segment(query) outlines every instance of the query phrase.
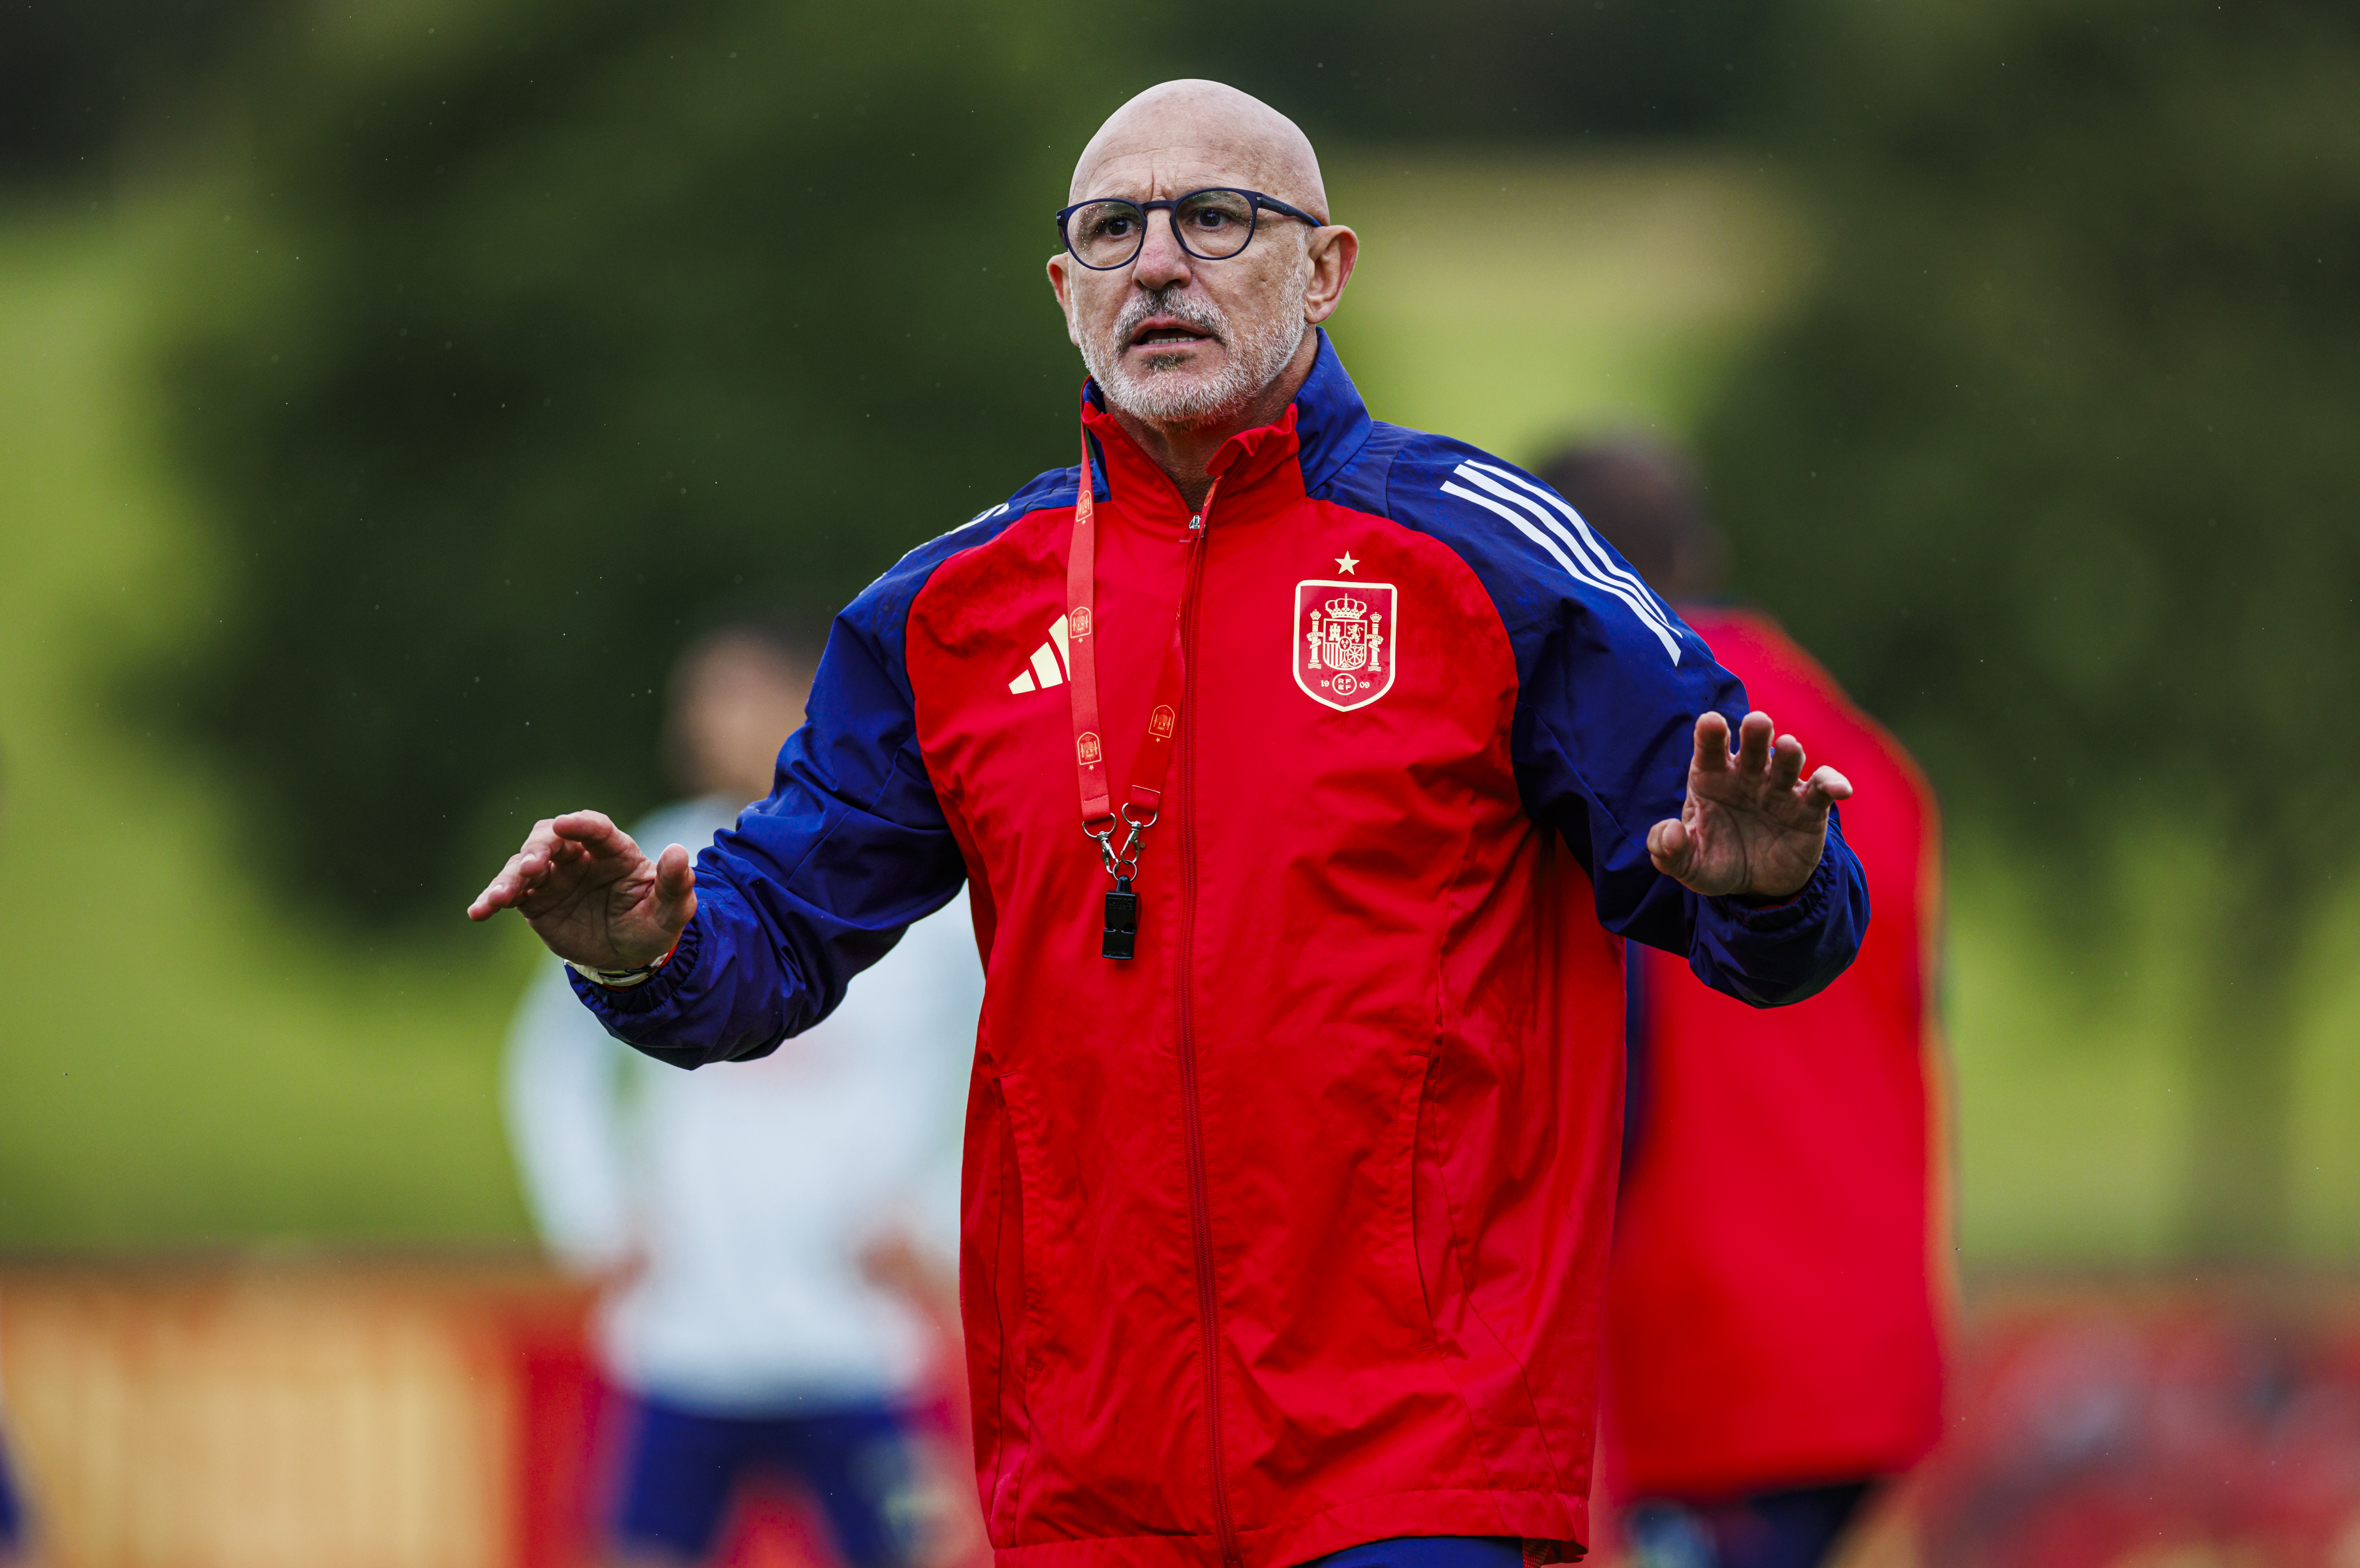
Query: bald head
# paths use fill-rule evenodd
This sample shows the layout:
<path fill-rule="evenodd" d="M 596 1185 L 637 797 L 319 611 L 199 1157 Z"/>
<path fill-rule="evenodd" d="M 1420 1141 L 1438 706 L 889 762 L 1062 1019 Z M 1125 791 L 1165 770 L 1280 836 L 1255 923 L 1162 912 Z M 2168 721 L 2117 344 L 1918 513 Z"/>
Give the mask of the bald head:
<path fill-rule="evenodd" d="M 1072 179 L 1073 211 L 1061 215 L 1062 249 L 1047 260 L 1048 279 L 1104 404 L 1192 500 L 1210 492 L 1207 463 L 1228 435 L 1277 419 L 1316 365 L 1320 340 L 1315 329 L 1333 312 L 1353 269 L 1359 240 L 1349 228 L 1333 223 L 1312 145 L 1290 120 L 1251 96 L 1216 82 L 1185 80 L 1163 83 L 1129 101 L 1104 123 L 1084 150 Z M 1264 197 L 1249 216 L 1230 201 L 1180 204 L 1182 198 L 1210 189 L 1249 190 Z M 1089 258 L 1072 248 L 1076 223 L 1096 229 Z"/>
<path fill-rule="evenodd" d="M 1135 96 L 1108 118 L 1083 151 L 1075 170 L 1069 201 L 1079 201 L 1095 196 L 1142 194 L 1132 186 L 1174 194 L 1206 184 L 1234 185 L 1273 195 L 1326 219 L 1330 216 L 1316 155 L 1308 138 L 1290 119 L 1252 96 L 1220 82 L 1185 78 L 1162 83 Z"/>

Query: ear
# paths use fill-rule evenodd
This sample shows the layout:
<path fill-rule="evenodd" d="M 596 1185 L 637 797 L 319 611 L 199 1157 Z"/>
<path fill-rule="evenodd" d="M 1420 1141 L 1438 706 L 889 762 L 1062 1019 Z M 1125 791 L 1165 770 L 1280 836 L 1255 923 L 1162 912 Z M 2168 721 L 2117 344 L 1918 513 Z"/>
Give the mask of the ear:
<path fill-rule="evenodd" d="M 1048 259 L 1046 268 L 1050 286 L 1066 322 L 1069 340 L 1077 349 L 1080 345 L 1080 336 L 1071 296 L 1072 280 L 1067 268 L 1068 256 L 1061 251 Z"/>
<path fill-rule="evenodd" d="M 1307 321 L 1317 325 L 1328 318 L 1337 308 L 1357 262 L 1358 237 L 1351 228 L 1329 224 L 1311 233 L 1307 249 L 1307 260 L 1313 274 L 1306 295 L 1305 314 Z"/>

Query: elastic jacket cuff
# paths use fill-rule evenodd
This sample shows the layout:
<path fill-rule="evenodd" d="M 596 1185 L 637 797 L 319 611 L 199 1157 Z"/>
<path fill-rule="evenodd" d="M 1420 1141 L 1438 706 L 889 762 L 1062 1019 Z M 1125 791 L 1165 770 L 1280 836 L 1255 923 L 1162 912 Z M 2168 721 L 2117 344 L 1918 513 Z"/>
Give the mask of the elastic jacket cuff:
<path fill-rule="evenodd" d="M 627 1016 L 654 1012 L 666 1005 L 693 975 L 705 941 L 701 920 L 693 917 L 668 960 L 648 980 L 638 985 L 619 989 L 597 985 L 569 967 L 566 973 L 576 995 L 596 1013 L 612 1016 Z"/>

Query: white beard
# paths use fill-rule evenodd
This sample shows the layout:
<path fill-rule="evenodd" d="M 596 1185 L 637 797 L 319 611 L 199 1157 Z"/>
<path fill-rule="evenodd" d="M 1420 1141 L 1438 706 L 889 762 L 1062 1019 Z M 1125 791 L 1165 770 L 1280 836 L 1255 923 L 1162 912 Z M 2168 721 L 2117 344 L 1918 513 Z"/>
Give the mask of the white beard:
<path fill-rule="evenodd" d="M 1151 424 L 1197 425 L 1223 421 L 1239 414 L 1282 375 L 1298 350 L 1307 329 L 1302 313 L 1309 279 L 1297 270 L 1276 312 L 1244 332 L 1234 331 L 1224 314 L 1209 303 L 1183 297 L 1163 298 L 1145 292 L 1133 294 L 1112 330 L 1101 338 L 1086 338 L 1080 349 L 1087 367 L 1110 406 Z M 1170 316 L 1219 342 L 1227 351 L 1223 366 L 1211 376 L 1189 371 L 1182 355 L 1150 356 L 1136 369 L 1123 350 L 1141 321 L 1158 314 Z"/>

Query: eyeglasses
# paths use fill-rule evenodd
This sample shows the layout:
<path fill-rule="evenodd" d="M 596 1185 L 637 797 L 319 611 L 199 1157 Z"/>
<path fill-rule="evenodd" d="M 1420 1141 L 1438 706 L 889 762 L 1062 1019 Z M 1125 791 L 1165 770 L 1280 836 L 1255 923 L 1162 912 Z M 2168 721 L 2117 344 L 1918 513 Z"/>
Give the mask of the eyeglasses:
<path fill-rule="evenodd" d="M 1250 245 L 1263 208 L 1320 228 L 1325 221 L 1275 198 L 1245 189 L 1214 188 L 1193 191 L 1175 199 L 1139 202 L 1115 197 L 1082 202 L 1061 209 L 1054 214 L 1065 247 L 1085 268 L 1108 271 L 1127 266 L 1137 257 L 1144 245 L 1150 212 L 1168 211 L 1175 238 L 1185 253 L 1202 260 L 1224 260 L 1239 255 Z"/>

